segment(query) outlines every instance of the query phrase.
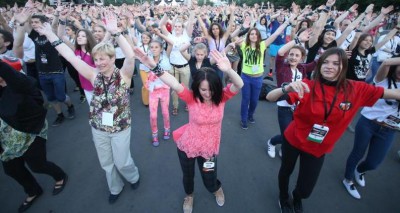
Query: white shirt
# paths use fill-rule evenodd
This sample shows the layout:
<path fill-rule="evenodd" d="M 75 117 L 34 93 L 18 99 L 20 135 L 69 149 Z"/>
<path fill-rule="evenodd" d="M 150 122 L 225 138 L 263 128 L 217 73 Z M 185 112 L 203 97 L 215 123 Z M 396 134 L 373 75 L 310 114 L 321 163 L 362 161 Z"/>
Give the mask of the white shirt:
<path fill-rule="evenodd" d="M 396 100 L 392 99 L 391 100 L 387 99 L 380 99 L 371 107 L 364 107 L 362 111 L 361 112 L 362 115 L 368 119 L 372 120 L 376 120 L 380 122 L 384 121 L 389 115 L 392 115 L 398 117 L 398 103 Z M 388 80 L 386 79 L 382 81 L 375 84 L 377 86 L 385 88 L 388 88 Z M 396 82 L 397 88 L 400 88 L 400 82 Z M 391 105 L 387 104 L 386 101 L 392 103 Z M 392 85 L 391 89 L 395 89 L 394 85 Z"/>
<path fill-rule="evenodd" d="M 173 35 L 175 34 L 171 34 L 167 37 L 169 38 L 173 41 L 173 45 L 172 50 L 170 54 L 170 63 L 176 65 L 183 65 L 188 63 L 188 62 L 183 56 L 180 51 L 182 44 L 190 42 L 190 38 L 187 34 L 185 30 L 183 30 L 183 34 L 179 36 Z"/>
<path fill-rule="evenodd" d="M 291 82 L 297 81 L 301 81 L 303 78 L 302 74 L 297 68 L 295 69 L 291 69 L 292 73 L 292 77 Z M 291 107 L 294 105 L 290 105 L 286 100 L 282 100 L 277 102 L 277 106 L 284 107 Z"/>

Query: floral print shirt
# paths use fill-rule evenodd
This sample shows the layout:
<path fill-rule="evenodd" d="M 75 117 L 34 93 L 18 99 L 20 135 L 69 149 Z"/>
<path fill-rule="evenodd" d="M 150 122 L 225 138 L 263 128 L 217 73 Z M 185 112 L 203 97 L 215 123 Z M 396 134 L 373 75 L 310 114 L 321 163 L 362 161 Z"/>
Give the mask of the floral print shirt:
<path fill-rule="evenodd" d="M 130 105 L 129 93 L 128 91 L 129 87 L 123 80 L 119 69 L 115 68 L 113 73 L 111 77 L 107 77 L 100 73 L 97 74 L 94 84 L 93 98 L 90 104 L 89 115 L 89 122 L 92 127 L 98 130 L 103 131 L 110 133 L 120 132 L 130 127 L 131 122 Z M 113 126 L 102 125 L 102 116 L 103 112 L 113 113 Z"/>
<path fill-rule="evenodd" d="M 45 124 L 39 134 L 34 134 L 22 132 L 14 129 L 5 122 L 0 118 L 0 144 L 4 151 L 0 155 L 0 161 L 8 161 L 22 156 L 26 152 L 37 136 L 41 137 L 47 140 L 47 130 L 48 128 L 47 121 L 45 121 Z"/>

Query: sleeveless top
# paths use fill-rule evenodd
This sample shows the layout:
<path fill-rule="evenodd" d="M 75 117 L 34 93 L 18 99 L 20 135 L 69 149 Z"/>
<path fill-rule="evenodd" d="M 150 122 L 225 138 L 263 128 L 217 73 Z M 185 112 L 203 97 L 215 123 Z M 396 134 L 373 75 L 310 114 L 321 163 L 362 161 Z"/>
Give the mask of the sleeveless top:
<path fill-rule="evenodd" d="M 98 73 L 94 82 L 93 98 L 90 104 L 89 115 L 89 122 L 92 127 L 98 130 L 103 131 L 110 133 L 120 132 L 130 127 L 131 122 L 130 105 L 129 93 L 128 92 L 129 87 L 123 80 L 119 69 L 115 67 L 112 75 L 110 78 L 103 75 L 102 73 Z M 102 112 L 113 113 L 113 126 L 107 126 L 102 124 Z"/>

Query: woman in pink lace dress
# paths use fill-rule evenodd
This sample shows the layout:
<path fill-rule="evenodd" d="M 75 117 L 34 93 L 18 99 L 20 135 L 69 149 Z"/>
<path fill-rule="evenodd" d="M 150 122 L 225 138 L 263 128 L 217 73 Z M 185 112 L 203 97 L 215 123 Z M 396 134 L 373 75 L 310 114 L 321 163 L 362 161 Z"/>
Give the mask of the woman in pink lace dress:
<path fill-rule="evenodd" d="M 217 156 L 219 152 L 221 133 L 221 127 L 225 104 L 228 100 L 238 93 L 243 85 L 243 82 L 240 77 L 232 68 L 228 58 L 215 50 L 211 52 L 211 55 L 217 63 L 219 69 L 232 79 L 232 83 L 223 88 L 222 82 L 214 70 L 210 68 L 200 68 L 193 77 L 193 82 L 190 90 L 176 80 L 173 76 L 166 72 L 139 48 L 135 48 L 135 53 L 141 62 L 147 66 L 166 84 L 178 94 L 179 98 L 186 102 L 189 110 L 189 122 L 173 132 L 173 137 L 177 145 L 179 158 L 183 174 L 183 183 L 186 194 L 184 201 L 183 208 L 184 212 L 192 212 L 193 204 L 194 173 L 195 167 L 195 161 L 197 160 L 202 178 L 207 190 L 215 195 L 217 204 L 223 207 L 225 200 L 221 184 L 217 177 Z"/>

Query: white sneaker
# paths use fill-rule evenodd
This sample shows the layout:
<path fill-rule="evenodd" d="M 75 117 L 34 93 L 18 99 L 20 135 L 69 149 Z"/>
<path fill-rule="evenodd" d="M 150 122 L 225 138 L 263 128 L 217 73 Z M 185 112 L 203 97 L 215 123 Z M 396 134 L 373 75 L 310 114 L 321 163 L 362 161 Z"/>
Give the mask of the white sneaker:
<path fill-rule="evenodd" d="M 282 159 L 282 149 L 280 149 L 279 151 L 279 155 Z"/>
<path fill-rule="evenodd" d="M 348 182 L 345 178 L 342 182 L 343 182 L 343 184 L 348 192 L 351 196 L 357 199 L 361 199 L 361 197 L 355 186 L 356 185 L 352 182 Z"/>
<path fill-rule="evenodd" d="M 356 181 L 361 187 L 365 187 L 365 173 L 360 173 L 357 171 L 357 167 L 354 172 L 355 179 Z"/>
<path fill-rule="evenodd" d="M 223 192 L 222 187 L 219 187 L 221 188 L 214 193 L 214 194 L 216 198 L 217 205 L 222 207 L 224 205 L 225 201 L 224 193 Z"/>
<path fill-rule="evenodd" d="M 192 213 L 193 207 L 193 196 L 186 196 L 184 199 L 183 208 L 183 212 L 186 213 Z"/>
<path fill-rule="evenodd" d="M 272 158 L 275 158 L 276 152 L 275 146 L 270 143 L 270 138 L 267 143 L 267 151 L 268 155 Z"/>

